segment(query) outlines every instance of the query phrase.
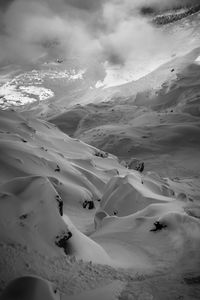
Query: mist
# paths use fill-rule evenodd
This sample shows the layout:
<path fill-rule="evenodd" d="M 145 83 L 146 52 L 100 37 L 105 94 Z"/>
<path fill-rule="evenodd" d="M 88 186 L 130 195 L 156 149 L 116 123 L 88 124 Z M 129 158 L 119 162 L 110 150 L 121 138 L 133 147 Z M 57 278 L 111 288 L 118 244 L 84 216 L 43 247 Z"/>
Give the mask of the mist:
<path fill-rule="evenodd" d="M 178 7 L 189 4 L 197 4 L 199 1 L 147 0 L 127 0 L 123 1 L 115 0 L 57 0 L 56 3 L 52 0 L 13 0 L 1 2 L 0 23 L 0 65 L 4 65 L 10 63 L 17 63 L 19 64 L 32 62 L 43 56 L 47 55 L 51 52 L 55 56 L 67 59 L 76 57 L 84 64 L 88 64 L 94 59 L 98 65 L 107 62 L 112 65 L 119 65 L 123 66 L 127 65 L 134 60 L 139 60 L 145 57 L 162 53 L 173 53 L 176 43 L 176 39 L 169 34 L 161 32 L 158 28 L 154 27 L 147 19 L 140 14 L 140 9 L 145 6 L 152 7 L 158 10 L 163 10 Z"/>

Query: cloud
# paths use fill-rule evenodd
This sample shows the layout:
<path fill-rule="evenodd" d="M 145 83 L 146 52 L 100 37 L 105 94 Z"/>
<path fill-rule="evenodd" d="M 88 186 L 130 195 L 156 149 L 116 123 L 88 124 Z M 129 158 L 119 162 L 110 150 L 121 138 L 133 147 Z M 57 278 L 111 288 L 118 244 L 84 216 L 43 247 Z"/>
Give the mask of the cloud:
<path fill-rule="evenodd" d="M 10 62 L 24 63 L 35 60 L 40 56 L 49 54 L 59 57 L 67 58 L 78 57 L 81 62 L 85 64 L 90 64 L 94 69 L 95 63 L 99 67 L 103 62 L 107 61 L 111 64 L 118 65 L 125 65 L 134 60 L 138 60 L 147 55 L 154 55 L 160 52 L 168 52 L 172 51 L 171 46 L 172 39 L 176 40 L 166 33 L 165 35 L 155 28 L 143 17 L 139 14 L 140 8 L 146 6 L 155 8 L 161 10 L 191 3 L 195 4 L 199 1 L 173 0 L 64 0 L 1 0 L 0 8 L 0 64 L 4 64 Z M 91 74 L 102 74 L 102 72 L 95 71 Z"/>
<path fill-rule="evenodd" d="M 0 5 L 0 9 L 2 10 L 6 10 L 13 1 L 16 1 L 14 0 L 1 0 Z"/>
<path fill-rule="evenodd" d="M 95 11 L 101 8 L 102 6 L 106 1 L 107 0 L 84 0 L 86 1 L 80 0 L 64 0 L 64 3 L 79 9 L 90 11 Z"/>

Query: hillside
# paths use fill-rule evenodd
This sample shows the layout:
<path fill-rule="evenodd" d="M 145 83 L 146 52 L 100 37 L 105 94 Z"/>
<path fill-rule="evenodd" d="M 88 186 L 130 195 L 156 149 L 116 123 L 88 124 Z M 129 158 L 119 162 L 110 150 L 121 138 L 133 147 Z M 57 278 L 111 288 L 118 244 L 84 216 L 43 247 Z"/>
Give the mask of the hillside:
<path fill-rule="evenodd" d="M 1 0 L 0 5 L 0 300 L 200 300 L 200 126 L 200 8 L 198 0 L 136 0 L 132 1 L 58 0 Z"/>
<path fill-rule="evenodd" d="M 145 161 L 145 169 L 149 171 L 154 170 L 164 176 L 176 177 L 199 176 L 199 165 L 195 163 L 200 160 L 199 153 L 199 106 L 200 84 L 199 80 L 200 68 L 198 61 L 199 47 L 187 55 L 170 62 L 160 67 L 154 72 L 135 82 L 120 86 L 121 87 L 104 90 L 104 94 L 111 95 L 106 102 L 92 103 L 85 105 L 78 105 L 68 109 L 65 113 L 60 114 L 49 120 L 55 124 L 63 131 L 73 137 L 79 138 L 87 143 L 116 155 L 122 160 L 128 160 L 133 157 Z M 160 87 L 155 87 L 154 82 L 159 82 L 160 79 L 163 82 Z M 141 89 L 137 91 L 137 86 Z M 115 95 L 117 89 L 118 94 Z"/>
<path fill-rule="evenodd" d="M 27 118 L 13 111 L 1 111 L 1 183 L 0 187 L 1 197 L 0 264 L 5 266 L 1 269 L 1 289 L 11 280 L 17 277 L 27 275 L 36 275 L 53 283 L 62 295 L 60 299 L 79 299 L 79 293 L 89 300 L 104 294 L 109 300 L 122 294 L 130 296 L 136 288 L 140 294 L 140 286 L 149 294 L 166 299 L 163 287 L 174 285 L 173 296 L 183 293 L 190 293 L 190 285 L 186 282 L 197 276 L 199 268 L 199 257 L 198 253 L 200 224 L 199 219 L 199 202 L 200 188 L 198 180 L 176 180 L 163 179 L 154 173 L 142 174 L 134 170 L 128 169 L 119 164 L 118 159 L 114 156 L 71 138 L 60 131 L 53 125 L 44 121 Z M 37 279 L 31 279 L 40 296 L 50 291 L 46 284 Z M 153 291 L 157 278 L 161 281 L 161 287 Z M 22 290 L 26 298 L 32 286 L 30 282 L 30 289 Z M 51 293 L 51 299 L 58 299 Z M 147 288 L 151 281 L 152 289 Z M 9 287 L 8 294 L 13 289 Z"/>

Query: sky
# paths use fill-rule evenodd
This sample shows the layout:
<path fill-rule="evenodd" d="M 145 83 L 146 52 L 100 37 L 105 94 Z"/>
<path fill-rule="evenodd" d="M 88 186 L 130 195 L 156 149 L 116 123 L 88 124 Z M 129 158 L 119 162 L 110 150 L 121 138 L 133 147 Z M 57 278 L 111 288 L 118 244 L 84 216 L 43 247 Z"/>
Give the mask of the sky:
<path fill-rule="evenodd" d="M 101 74 L 100 66 L 106 61 L 109 64 L 115 66 L 127 66 L 134 60 L 139 60 L 143 58 L 165 52 L 172 52 L 171 45 L 177 42 L 169 33 L 164 35 L 155 27 L 145 17 L 140 14 L 141 7 L 153 7 L 154 9 L 161 10 L 191 3 L 198 4 L 199 0 L 107 0 L 0 0 L 0 65 L 4 65 L 11 62 L 22 64 L 39 58 L 49 51 L 49 46 L 54 49 L 54 54 L 65 59 L 77 57 L 84 64 L 94 64 L 98 75 Z"/>

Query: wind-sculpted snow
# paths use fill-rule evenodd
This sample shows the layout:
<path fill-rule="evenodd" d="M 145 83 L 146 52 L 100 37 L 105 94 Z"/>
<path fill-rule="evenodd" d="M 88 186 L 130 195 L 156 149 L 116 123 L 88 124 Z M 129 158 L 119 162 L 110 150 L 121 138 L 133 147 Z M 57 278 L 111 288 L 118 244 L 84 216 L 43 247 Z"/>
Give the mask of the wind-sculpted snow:
<path fill-rule="evenodd" d="M 106 211 L 110 215 L 125 216 L 141 210 L 147 206 L 153 203 L 164 203 L 175 200 L 173 199 L 174 193 L 164 182 L 161 184 L 152 179 L 151 177 L 143 176 L 139 174 L 130 174 L 124 177 L 113 177 L 107 185 L 100 205 L 102 209 Z"/>
<path fill-rule="evenodd" d="M 147 1 L 81 1 L 69 0 L 49 1 L 3 0 L 3 7 L 0 3 L 0 59 L 1 63 L 0 74 L 0 300 L 161 300 L 198 300 L 200 293 L 200 167 L 200 142 L 199 103 L 200 91 L 199 4 L 197 0 L 150 1 L 147 6 Z"/>
<path fill-rule="evenodd" d="M 191 181 L 173 181 L 159 176 L 153 173 L 143 173 L 123 167 L 115 156 L 86 144 L 63 133 L 53 125 L 45 121 L 33 119 L 12 111 L 1 111 L 0 116 L 0 220 L 0 263 L 4 267 L 0 268 L 1 286 L 6 287 L 5 296 L 10 289 L 9 281 L 18 278 L 23 284 L 23 276 L 36 275 L 50 282 L 33 279 L 33 283 L 39 295 L 46 295 L 52 291 L 51 281 L 55 284 L 61 299 L 92 299 L 96 296 L 108 299 L 118 299 L 123 291 L 128 291 L 126 287 L 133 279 L 140 281 L 156 274 L 165 274 L 175 267 L 177 278 L 189 270 L 196 274 L 200 260 L 198 249 L 200 245 L 200 225 L 199 184 Z M 30 291 L 23 290 L 24 295 Z M 57 296 L 52 293 L 53 300 Z"/>
<path fill-rule="evenodd" d="M 107 185 L 100 206 L 95 215 L 95 222 L 97 230 L 92 236 L 95 241 L 101 244 L 107 252 L 119 265 L 148 270 L 172 267 L 176 263 L 180 268 L 180 262 L 184 260 L 182 267 L 187 269 L 190 266 L 200 262 L 200 258 L 196 250 L 200 244 L 200 220 L 198 216 L 199 206 L 199 201 L 189 197 L 178 190 L 172 188 L 166 180 L 157 178 L 153 178 L 151 174 L 147 175 L 141 175 L 136 172 L 125 176 L 113 177 Z M 193 253 L 193 258 L 186 262 L 188 253 Z"/>
<path fill-rule="evenodd" d="M 19 243 L 28 245 L 31 248 L 44 254 L 53 255 L 65 253 L 68 255 L 76 255 L 77 257 L 98 262 L 107 262 L 107 256 L 104 250 L 78 231 L 71 223 L 66 216 L 64 220 L 60 217 L 60 215 L 56 199 L 57 192 L 45 177 L 21 177 L 1 185 L 1 241 L 5 242 L 14 241 Z M 65 243 L 62 243 L 63 238 L 65 238 Z M 90 248 L 94 251 L 89 251 Z"/>
<path fill-rule="evenodd" d="M 84 210 L 84 205 L 85 201 L 92 201 L 95 207 L 101 197 L 105 184 L 112 175 L 112 171 L 113 167 L 107 166 L 98 166 L 99 159 L 96 155 L 103 152 L 89 146 L 77 140 L 74 140 L 63 134 L 57 129 L 53 125 L 40 121 L 27 120 L 13 112 L 9 112 L 3 111 L 1 115 L 1 185 L 0 189 L 1 193 L 2 216 L 1 217 L 2 231 L 1 238 L 7 242 L 12 240 L 27 244 L 32 248 L 43 253 L 54 254 L 63 253 L 94 261 L 96 257 L 98 262 L 107 262 L 108 258 L 104 250 L 76 229 L 67 216 L 69 207 L 69 216 L 71 210 L 75 209 L 79 213 Z M 115 158 L 107 155 L 105 159 L 114 163 L 116 168 L 120 166 Z M 89 243 L 84 250 L 84 239 Z M 96 246 L 100 254 L 96 256 L 95 248 Z M 12 224 L 8 222 L 12 218 Z M 7 228 L 6 233 L 3 228 Z"/>
<path fill-rule="evenodd" d="M 34 300 L 41 300 L 45 299 L 52 300 L 56 300 L 60 299 L 60 295 L 57 291 L 56 287 L 46 280 L 44 280 L 41 278 L 34 276 L 25 276 L 16 279 L 10 282 L 8 286 L 7 286 L 0 299 L 5 300 L 12 300 L 16 299 L 27 300 L 25 299 Z"/>

